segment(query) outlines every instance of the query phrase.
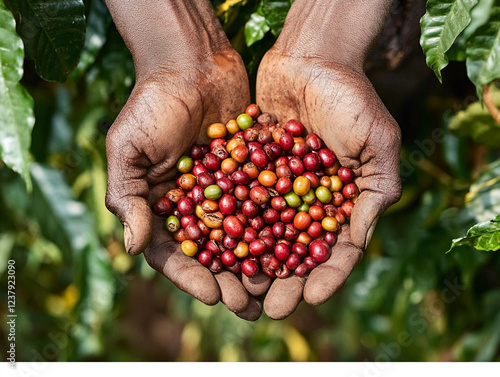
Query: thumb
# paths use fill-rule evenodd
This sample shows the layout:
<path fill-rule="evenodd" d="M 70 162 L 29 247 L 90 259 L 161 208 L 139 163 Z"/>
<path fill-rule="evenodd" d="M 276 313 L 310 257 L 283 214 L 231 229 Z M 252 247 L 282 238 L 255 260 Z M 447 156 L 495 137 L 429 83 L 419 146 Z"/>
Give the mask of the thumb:
<path fill-rule="evenodd" d="M 108 164 L 108 180 L 106 198 L 106 207 L 120 220 L 124 227 L 124 242 L 126 251 L 133 256 L 142 252 L 147 246 L 151 237 L 153 217 L 148 201 L 149 187 L 145 178 L 149 161 L 139 153 L 139 149 L 134 146 L 134 138 L 124 136 L 116 127 L 112 127 L 108 134 L 106 142 L 106 149 Z"/>
<path fill-rule="evenodd" d="M 361 250 L 365 250 L 370 241 L 378 219 L 390 205 L 398 201 L 401 195 L 401 185 L 399 180 L 395 175 L 394 179 L 385 179 L 389 184 L 383 185 L 381 180 L 375 176 L 371 176 L 361 180 L 360 186 L 361 192 L 352 210 L 350 221 L 350 230 L 352 243 Z M 370 182 L 376 180 L 378 189 L 372 189 Z M 386 188 L 381 190 L 382 185 Z M 364 187 L 364 184 L 369 187 Z"/>

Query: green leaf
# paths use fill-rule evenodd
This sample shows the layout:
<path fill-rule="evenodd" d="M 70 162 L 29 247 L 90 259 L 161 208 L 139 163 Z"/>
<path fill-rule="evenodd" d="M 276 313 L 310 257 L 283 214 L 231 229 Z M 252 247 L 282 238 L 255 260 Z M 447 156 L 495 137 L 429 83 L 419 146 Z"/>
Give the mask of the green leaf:
<path fill-rule="evenodd" d="M 17 172 L 22 176 L 29 190 L 31 190 L 31 182 L 29 172 L 31 134 L 35 121 L 33 111 L 33 100 L 29 94 L 19 83 L 23 74 L 24 51 L 22 41 L 16 33 L 14 17 L 1 1 L 0 4 L 0 157 L 8 167 Z"/>
<path fill-rule="evenodd" d="M 480 174 L 476 181 L 471 186 L 469 192 L 465 197 L 466 207 L 474 216 L 476 220 L 480 222 L 487 221 L 495 217 L 500 211 L 500 160 L 497 160 L 486 167 Z"/>
<path fill-rule="evenodd" d="M 267 22 L 265 17 L 257 13 L 253 13 L 248 21 L 245 25 L 245 37 L 247 46 L 251 46 L 254 43 L 263 39 L 265 35 L 270 29 L 270 27 Z"/>
<path fill-rule="evenodd" d="M 471 22 L 458 37 L 453 45 L 447 53 L 449 60 L 462 61 L 466 61 L 466 51 L 467 41 L 470 37 L 478 28 L 486 23 L 490 17 L 495 0 L 479 0 L 477 5 L 472 10 L 470 13 L 471 17 Z"/>
<path fill-rule="evenodd" d="M 478 251 L 496 251 L 500 249 L 500 215 L 489 221 L 478 223 L 468 230 L 467 236 L 452 240 L 452 244 L 450 248 L 447 252 L 450 252 L 453 248 L 466 245 L 475 247 Z"/>
<path fill-rule="evenodd" d="M 500 148 L 500 128 L 487 109 L 479 102 L 474 102 L 467 107 L 466 109 L 459 112 L 453 116 L 449 123 L 449 129 L 454 135 L 462 137 L 469 137 L 477 143 L 492 148 Z M 491 94 L 493 102 L 498 106 L 500 106 L 500 91 L 493 86 L 491 88 Z"/>
<path fill-rule="evenodd" d="M 107 8 L 103 0 L 92 0 L 90 3 L 87 19 L 87 24 L 85 36 L 85 41 L 79 62 L 75 70 L 72 72 L 71 77 L 79 77 L 95 60 L 97 55 L 106 41 L 108 28 L 111 23 L 111 17 Z"/>
<path fill-rule="evenodd" d="M 25 44 L 27 56 L 35 61 L 35 67 L 39 75 L 46 80 L 64 82 L 69 73 L 77 66 L 85 38 L 85 24 L 84 5 L 82 0 L 9 0 L 5 1 L 13 11 L 20 13 L 20 21 L 18 25 L 18 30 Z"/>
<path fill-rule="evenodd" d="M 459 35 L 467 26 L 471 20 L 470 10 L 477 4 L 478 0 L 428 0 L 426 7 L 426 13 L 422 18 L 420 23 L 421 29 L 421 36 L 420 41 L 423 51 L 426 56 L 426 63 L 435 73 L 440 82 L 442 82 L 441 70 L 448 65 L 448 58 L 446 53 L 451 47 Z"/>
<path fill-rule="evenodd" d="M 483 86 L 490 83 L 494 80 L 500 77 L 500 1 L 496 1 L 492 7 L 491 15 L 487 23 L 477 29 L 467 42 L 466 54 L 467 54 L 466 64 L 468 77 L 475 85 L 480 101 L 482 98 Z"/>
<path fill-rule="evenodd" d="M 98 354 L 103 351 L 102 327 L 106 320 L 110 318 L 115 288 L 111 264 L 106 250 L 101 246 L 92 216 L 84 204 L 74 199 L 70 188 L 59 171 L 34 163 L 31 169 L 34 185 L 32 211 L 45 237 L 63 250 L 65 261 L 72 266 L 72 274 L 75 278 L 76 285 L 80 291 L 80 300 L 76 309 L 77 322 L 72 328 L 77 347 L 77 353 L 79 358 Z"/>
<path fill-rule="evenodd" d="M 287 15 L 293 1 L 262 0 L 261 4 L 261 8 L 264 15 L 266 19 L 272 33 L 277 37 L 280 33 L 282 29 Z"/>

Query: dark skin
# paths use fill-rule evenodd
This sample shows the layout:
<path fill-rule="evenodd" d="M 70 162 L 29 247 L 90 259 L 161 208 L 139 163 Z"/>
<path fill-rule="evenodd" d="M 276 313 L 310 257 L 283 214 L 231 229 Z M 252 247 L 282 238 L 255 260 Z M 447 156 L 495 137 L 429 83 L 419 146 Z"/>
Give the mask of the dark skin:
<path fill-rule="evenodd" d="M 250 102 L 247 76 L 241 59 L 231 47 L 208 1 L 150 0 L 106 0 L 115 22 L 134 58 L 137 80 L 133 92 L 109 132 L 107 139 L 108 175 L 107 207 L 123 222 L 126 251 L 133 255 L 143 252 L 148 263 L 180 288 L 209 306 L 221 301 L 232 311 L 246 320 L 256 320 L 262 313 L 262 303 L 256 298 L 267 291 L 271 280 L 261 275 L 241 282 L 229 271 L 214 275 L 194 259 L 184 255 L 164 226 L 164 220 L 152 214 L 151 204 L 174 186 L 175 162 L 192 144 L 206 142 L 206 128 L 209 124 L 236 118 Z M 362 192 L 353 211 L 350 228 L 344 227 L 330 259 L 311 273 L 307 280 L 295 276 L 273 282 L 263 304 L 267 315 L 274 319 L 284 318 L 293 312 L 302 298 L 314 306 L 325 302 L 342 286 L 352 269 L 359 261 L 373 231 L 377 217 L 400 197 L 400 185 L 397 173 L 400 139 L 398 127 L 363 74 L 362 65 L 374 37 L 382 27 L 389 2 L 381 0 L 378 8 L 359 0 L 345 8 L 342 1 L 318 1 L 315 8 L 311 7 L 315 1 L 296 0 L 287 18 L 287 22 L 277 43 L 264 59 L 258 72 L 257 101 L 262 110 L 274 113 L 280 119 L 300 118 L 309 131 L 316 132 L 336 154 L 342 164 L 353 169 L 358 177 L 356 183 Z M 349 22 L 349 12 L 364 10 L 374 23 L 363 21 L 367 30 L 342 35 L 341 29 L 335 30 L 335 23 L 325 15 L 313 14 L 326 4 L 334 11 L 332 17 L 337 17 L 342 9 L 346 12 L 340 20 Z M 342 57 L 321 53 L 329 50 L 317 36 L 321 30 L 307 29 L 311 34 L 294 31 L 299 19 L 301 25 L 324 28 L 324 36 L 335 32 L 336 41 L 352 41 L 357 49 L 342 48 Z M 324 22 L 317 22 L 318 17 L 324 17 Z M 300 19 L 305 14 L 312 18 Z"/>
<path fill-rule="evenodd" d="M 368 6 L 364 0 L 346 1 L 341 0 L 327 1 L 297 0 L 288 14 L 285 26 L 277 42 L 264 58 L 259 68 L 257 80 L 257 102 L 264 111 L 271 111 L 280 119 L 300 119 L 309 131 L 318 134 L 336 155 L 342 165 L 352 169 L 357 177 L 355 181 L 361 192 L 352 213 L 350 224 L 342 227 L 337 244 L 333 247 L 330 259 L 313 270 L 307 279 L 294 276 L 273 283 L 265 299 L 264 308 L 266 314 L 275 319 L 284 318 L 293 312 L 302 298 L 311 305 L 319 305 L 331 298 L 343 285 L 353 269 L 360 261 L 373 232 L 378 217 L 392 204 L 400 198 L 401 190 L 399 175 L 400 129 L 381 101 L 363 71 L 363 65 L 374 38 L 366 38 L 377 34 L 383 26 L 391 1 L 373 0 Z M 350 23 L 358 27 L 345 28 Z"/>

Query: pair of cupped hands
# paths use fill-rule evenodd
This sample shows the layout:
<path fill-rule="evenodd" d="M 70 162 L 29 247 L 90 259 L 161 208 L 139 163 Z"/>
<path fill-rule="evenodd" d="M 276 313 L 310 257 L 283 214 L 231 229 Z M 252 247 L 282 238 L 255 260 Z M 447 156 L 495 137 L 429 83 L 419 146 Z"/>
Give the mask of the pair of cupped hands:
<path fill-rule="evenodd" d="M 243 277 L 241 281 L 230 272 L 212 273 L 195 259 L 185 255 L 165 227 L 165 220 L 153 214 L 151 208 L 154 201 L 175 185 L 176 162 L 194 143 L 207 143 L 206 128 L 212 123 L 235 119 L 251 103 L 248 77 L 241 58 L 227 42 L 223 48 L 201 55 L 195 50 L 191 59 L 157 65 L 141 73 L 127 102 L 109 131 L 107 138 L 108 176 L 107 207 L 123 222 L 125 249 L 131 255 L 143 254 L 149 265 L 169 279 L 179 288 L 209 306 L 222 301 L 230 311 L 247 320 L 257 320 L 263 311 L 274 320 L 290 316 L 302 299 L 312 305 L 319 305 L 331 298 L 342 286 L 363 255 L 379 216 L 400 197 L 399 163 L 400 133 L 398 126 L 381 101 L 358 63 L 351 65 L 296 52 L 291 54 L 278 43 L 266 53 L 258 69 L 256 89 L 256 102 L 262 111 L 274 114 L 280 122 L 298 118 L 309 132 L 316 132 L 336 155 L 342 165 L 353 169 L 360 192 L 348 225 L 343 225 L 329 260 L 314 269 L 307 278 L 295 276 L 272 281 L 262 273 L 252 278 Z"/>

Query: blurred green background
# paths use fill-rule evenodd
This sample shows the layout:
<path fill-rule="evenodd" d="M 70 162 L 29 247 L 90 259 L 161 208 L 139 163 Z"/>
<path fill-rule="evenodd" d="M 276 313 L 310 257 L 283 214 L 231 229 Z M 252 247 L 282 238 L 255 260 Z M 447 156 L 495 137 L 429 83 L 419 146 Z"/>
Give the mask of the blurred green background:
<path fill-rule="evenodd" d="M 464 236 L 474 223 L 491 220 L 500 213 L 500 128 L 478 102 L 475 87 L 467 77 L 464 62 L 452 62 L 443 72 L 442 85 L 428 68 L 419 43 L 419 20 L 425 11 L 425 1 L 398 1 L 366 67 L 368 76 L 402 129 L 401 175 L 403 180 L 403 198 L 381 217 L 364 259 L 338 294 L 328 302 L 316 308 L 302 302 L 294 314 L 278 322 L 263 315 L 257 322 L 245 322 L 219 304 L 210 308 L 191 298 L 149 267 L 141 256 L 131 257 L 124 252 L 121 223 L 103 206 L 106 187 L 105 137 L 107 131 L 127 99 L 135 81 L 132 59 L 115 27 L 102 0 L 85 1 L 87 33 L 78 66 L 62 84 L 41 79 L 32 60 L 25 60 L 22 83 L 34 99 L 35 124 L 30 152 L 34 161 L 31 166 L 32 192 L 28 192 L 22 178 L 0 162 L 0 317 L 7 315 L 7 260 L 14 259 L 16 268 L 17 357 L 19 361 L 343 361 L 500 361 L 500 253 L 475 250 L 472 246 L 459 246 L 446 255 L 453 239 Z M 212 1 L 232 43 L 244 58 L 253 86 L 258 63 L 278 34 L 291 1 L 233 1 Z M 6 321 L 0 325 L 0 350 L 8 350 Z M 500 98 L 494 90 L 494 99 L 500 105 Z"/>

